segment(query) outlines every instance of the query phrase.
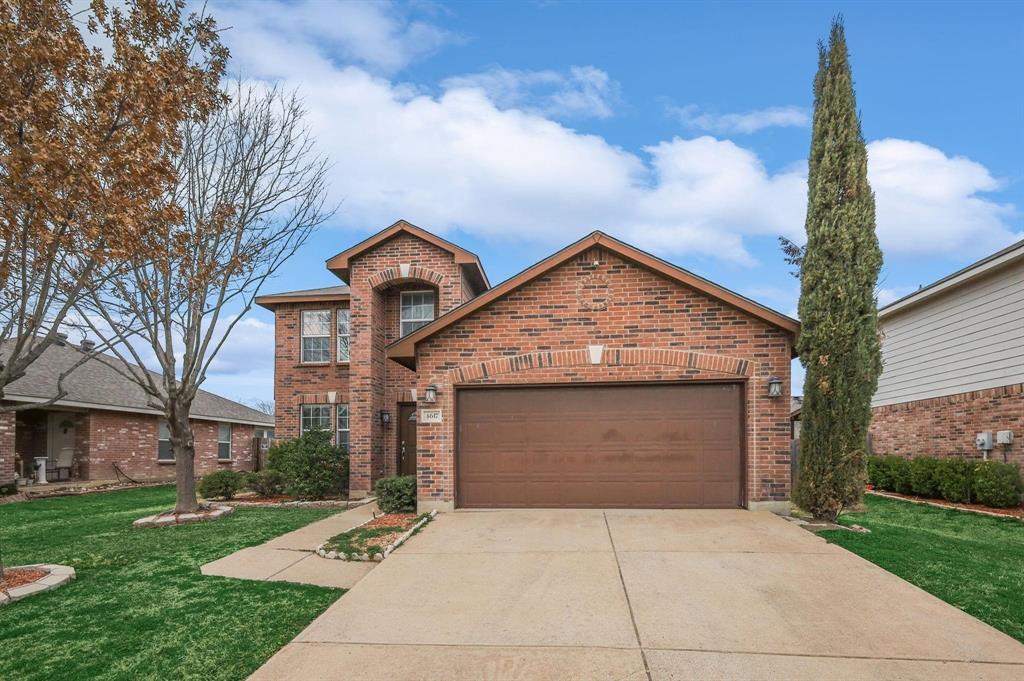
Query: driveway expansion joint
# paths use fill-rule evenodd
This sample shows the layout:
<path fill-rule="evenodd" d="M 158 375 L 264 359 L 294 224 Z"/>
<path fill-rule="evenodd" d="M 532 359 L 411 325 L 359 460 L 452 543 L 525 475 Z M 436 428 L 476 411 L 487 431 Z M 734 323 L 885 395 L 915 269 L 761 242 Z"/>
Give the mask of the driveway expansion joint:
<path fill-rule="evenodd" d="M 639 631 L 632 603 L 626 586 L 611 530 L 606 513 L 602 513 L 615 561 L 621 586 L 622 587 L 634 632 L 643 662 L 645 671 L 648 681 L 653 681 L 649 665 Z"/>

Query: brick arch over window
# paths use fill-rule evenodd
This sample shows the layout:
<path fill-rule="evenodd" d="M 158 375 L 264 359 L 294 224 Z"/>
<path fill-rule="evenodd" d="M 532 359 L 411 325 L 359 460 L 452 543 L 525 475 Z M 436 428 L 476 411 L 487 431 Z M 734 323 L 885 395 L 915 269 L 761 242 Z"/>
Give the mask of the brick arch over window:
<path fill-rule="evenodd" d="M 597 345 L 566 350 L 548 351 L 537 351 L 520 355 L 503 357 L 461 366 L 450 370 L 449 377 L 453 383 L 467 382 L 505 374 L 515 373 L 544 368 L 588 366 L 624 366 L 657 365 L 716 372 L 745 377 L 750 376 L 752 364 L 750 360 L 728 356 L 665 348 L 612 348 Z"/>
<path fill-rule="evenodd" d="M 419 281 L 426 282 L 436 287 L 440 287 L 445 277 L 441 273 L 416 265 L 398 265 L 381 270 L 369 276 L 367 281 L 374 290 L 390 285 L 402 283 Z"/>

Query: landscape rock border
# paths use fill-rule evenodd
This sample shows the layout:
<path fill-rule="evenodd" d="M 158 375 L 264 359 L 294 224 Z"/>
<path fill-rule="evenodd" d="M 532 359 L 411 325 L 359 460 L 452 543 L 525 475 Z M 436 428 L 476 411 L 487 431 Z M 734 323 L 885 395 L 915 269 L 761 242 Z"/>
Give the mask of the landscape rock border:
<path fill-rule="evenodd" d="M 386 547 L 382 553 L 371 554 L 365 553 L 360 554 L 354 553 L 348 554 L 326 549 L 324 544 L 319 545 L 315 551 L 318 556 L 326 559 L 352 561 L 379 562 L 386 558 L 413 535 L 418 530 L 436 517 L 438 510 L 434 509 L 425 517 L 420 520 L 391 544 Z M 350 528 L 346 532 L 365 525 L 376 518 L 372 517 L 363 522 Z"/>
<path fill-rule="evenodd" d="M 11 603 L 33 595 L 57 588 L 76 578 L 76 570 L 69 566 L 54 564 L 33 564 L 31 565 L 10 566 L 6 569 L 37 569 L 46 571 L 47 575 L 31 583 L 7 590 L 0 590 L 0 605 Z"/>
<path fill-rule="evenodd" d="M 220 503 L 227 506 L 247 508 L 290 508 L 299 507 L 353 509 L 376 501 L 376 497 L 371 496 L 356 500 L 331 500 L 305 501 L 297 500 L 282 502 L 248 501 L 244 498 L 238 498 Z"/>
<path fill-rule="evenodd" d="M 217 520 L 234 512 L 234 508 L 230 506 L 223 506 L 219 505 L 193 513 L 183 513 L 165 512 L 138 519 L 133 522 L 133 526 L 137 528 L 148 528 L 172 526 Z"/>

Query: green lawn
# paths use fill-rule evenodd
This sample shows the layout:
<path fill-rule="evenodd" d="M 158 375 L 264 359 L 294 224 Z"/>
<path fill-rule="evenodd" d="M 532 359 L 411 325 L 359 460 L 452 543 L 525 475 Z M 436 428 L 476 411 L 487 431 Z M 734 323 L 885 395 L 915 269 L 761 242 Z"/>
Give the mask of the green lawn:
<path fill-rule="evenodd" d="M 0 505 L 0 537 L 5 565 L 47 562 L 71 565 L 77 570 L 77 580 L 59 589 L 0 607 L 0 679 L 40 680 L 77 679 L 243 679 L 344 593 L 340 590 L 290 584 L 237 580 L 200 575 L 200 565 L 292 530 L 336 512 L 330 509 L 239 509 L 230 517 L 216 522 L 169 528 L 133 529 L 132 520 L 173 506 L 173 488 L 160 487 Z"/>
<path fill-rule="evenodd" d="M 869 535 L 835 530 L 821 533 L 827 540 L 863 557 L 1017 639 L 1024 642 L 1024 523 L 1010 519 L 1003 519 L 915 504 L 867 495 L 865 499 L 866 512 L 843 515 L 839 521 L 843 524 L 857 523 L 871 530 Z"/>

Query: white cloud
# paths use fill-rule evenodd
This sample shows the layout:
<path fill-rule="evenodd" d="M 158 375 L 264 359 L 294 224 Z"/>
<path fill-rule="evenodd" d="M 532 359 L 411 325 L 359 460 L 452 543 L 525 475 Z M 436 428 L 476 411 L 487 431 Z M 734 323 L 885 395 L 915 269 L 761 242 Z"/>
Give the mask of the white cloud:
<path fill-rule="evenodd" d="M 325 46 L 338 44 L 343 53 L 352 49 L 346 32 L 316 28 L 308 2 L 293 13 L 282 5 L 264 0 L 263 11 L 245 11 L 260 18 L 224 35 L 244 73 L 300 88 L 319 148 L 331 158 L 333 199 L 341 203 L 338 224 L 365 232 L 405 217 L 439 232 L 462 231 L 497 240 L 523 240 L 559 246 L 598 227 L 663 255 L 700 254 L 737 262 L 752 262 L 745 245 L 751 236 L 802 236 L 806 200 L 805 161 L 775 171 L 767 169 L 755 152 L 732 141 L 708 136 L 655 141 L 638 152 L 623 150 L 597 135 L 584 134 L 552 119 L 555 113 L 600 111 L 593 94 L 612 90 L 611 79 L 599 70 L 520 72 L 498 69 L 445 81 L 439 95 L 354 65 L 339 65 Z M 869 144 L 871 180 L 878 198 L 878 232 L 886 254 L 982 254 L 1013 239 L 1015 210 L 984 195 L 1000 186 L 984 166 L 917 142 L 887 139 Z M 709 119 L 709 123 L 746 131 L 768 123 L 795 124 L 807 114 L 785 107 Z M 384 37 L 409 24 L 393 23 L 375 34 Z"/>
<path fill-rule="evenodd" d="M 566 74 L 551 70 L 532 71 L 512 70 L 496 67 L 483 72 L 453 77 L 443 80 L 442 87 L 447 90 L 470 89 L 480 90 L 499 108 L 520 108 L 528 111 L 558 118 L 609 118 L 613 113 L 613 105 L 618 101 L 620 86 L 604 71 L 592 66 L 571 66 Z"/>
<path fill-rule="evenodd" d="M 750 134 L 766 128 L 775 127 L 807 127 L 811 120 L 807 111 L 799 107 L 791 106 L 773 107 L 741 113 L 718 114 L 701 111 L 695 104 L 682 107 L 670 107 L 669 111 L 674 115 L 687 127 L 708 132 L 723 134 Z"/>
<path fill-rule="evenodd" d="M 408 11 L 393 2 L 320 2 L 312 0 L 285 3 L 272 0 L 221 0 L 213 4 L 212 12 L 221 28 L 231 28 L 223 35 L 237 61 L 248 65 L 262 76 L 291 77 L 306 75 L 313 80 L 340 62 L 359 64 L 376 73 L 392 73 L 458 39 L 455 35 L 431 23 L 410 18 Z"/>
<path fill-rule="evenodd" d="M 1018 215 L 1014 206 L 993 201 L 981 195 L 1001 188 L 1001 184 L 983 165 L 961 156 L 949 157 L 940 150 L 922 143 L 889 138 L 872 142 L 868 145 L 869 161 L 869 179 L 876 196 L 879 234 L 885 249 L 902 253 L 984 253 L 993 251 L 1023 237 L 1024 232 L 1011 228 L 1010 221 Z"/>

